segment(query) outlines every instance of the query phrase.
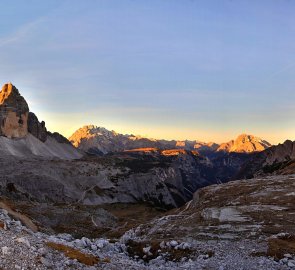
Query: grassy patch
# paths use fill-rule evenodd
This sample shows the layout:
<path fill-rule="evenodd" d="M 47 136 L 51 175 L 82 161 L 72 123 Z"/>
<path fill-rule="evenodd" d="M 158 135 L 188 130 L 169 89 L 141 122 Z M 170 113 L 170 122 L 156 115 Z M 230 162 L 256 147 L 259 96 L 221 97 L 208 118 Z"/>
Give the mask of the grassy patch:
<path fill-rule="evenodd" d="M 5 228 L 5 224 L 1 221 L 0 222 L 0 228 L 3 229 Z"/>
<path fill-rule="evenodd" d="M 73 248 L 66 245 L 56 243 L 52 242 L 47 242 L 46 245 L 51 248 L 58 251 L 63 252 L 65 255 L 66 256 L 71 259 L 76 259 L 81 263 L 89 266 L 93 266 L 97 264 L 100 260 L 96 257 L 90 254 L 86 254 L 81 252 L 78 250 Z"/>
<path fill-rule="evenodd" d="M 295 255 L 295 236 L 293 235 L 288 235 L 284 236 L 276 238 L 270 238 L 268 241 L 268 248 L 267 255 L 272 257 L 278 260 L 283 258 L 284 256 L 284 254 L 290 254 Z"/>

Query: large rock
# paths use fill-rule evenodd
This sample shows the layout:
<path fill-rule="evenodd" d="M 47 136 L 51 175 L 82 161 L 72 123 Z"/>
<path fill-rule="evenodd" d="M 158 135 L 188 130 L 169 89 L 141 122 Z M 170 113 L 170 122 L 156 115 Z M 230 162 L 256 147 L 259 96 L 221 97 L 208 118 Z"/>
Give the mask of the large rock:
<path fill-rule="evenodd" d="M 21 138 L 25 137 L 28 133 L 28 128 L 27 124 L 28 120 L 29 108 L 27 103 L 23 97 L 20 94 L 17 88 L 10 83 L 3 85 L 0 95 L 0 135 L 5 136 L 9 138 Z"/>

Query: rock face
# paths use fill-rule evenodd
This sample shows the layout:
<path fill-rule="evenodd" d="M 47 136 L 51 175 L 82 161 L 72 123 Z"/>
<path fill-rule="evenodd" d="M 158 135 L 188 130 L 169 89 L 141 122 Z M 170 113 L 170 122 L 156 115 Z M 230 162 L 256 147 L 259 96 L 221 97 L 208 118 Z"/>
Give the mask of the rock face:
<path fill-rule="evenodd" d="M 51 133 L 47 131 L 44 121 L 40 122 L 35 114 L 29 111 L 28 105 L 25 99 L 20 94 L 17 88 L 10 83 L 4 85 L 0 94 L 0 154 L 5 156 L 26 157 L 40 156 L 48 158 L 52 158 L 73 159 L 82 157 L 82 153 L 73 147 L 67 139 L 58 133 Z"/>
<path fill-rule="evenodd" d="M 4 85 L 0 93 L 0 135 L 5 136 L 9 138 L 21 138 L 25 137 L 28 133 L 28 125 L 27 127 L 28 120 L 29 108 L 27 103 L 23 97 L 20 94 L 17 88 L 10 83 Z"/>
<path fill-rule="evenodd" d="M 30 112 L 29 111 L 28 124 L 28 131 L 34 136 L 40 140 L 40 141 L 45 142 L 47 138 L 47 130 L 45 126 L 45 122 L 43 120 L 41 123 L 39 122 L 37 117 L 34 113 Z"/>
<path fill-rule="evenodd" d="M 194 194 L 194 198 L 183 207 L 168 213 L 164 217 L 154 219 L 148 223 L 142 225 L 127 233 L 131 240 L 142 243 L 147 247 L 158 242 L 162 247 L 173 239 L 177 240 L 178 244 L 185 241 L 199 244 L 200 249 L 208 250 L 208 243 L 213 243 L 209 249 L 213 253 L 212 259 L 221 255 L 223 259 L 222 268 L 220 262 L 215 266 L 211 263 L 202 269 L 288 269 L 288 258 L 293 261 L 294 253 L 294 241 L 295 230 L 290 217 L 294 217 L 295 213 L 294 186 L 295 175 L 285 176 L 275 176 L 250 179 L 251 180 L 234 181 L 220 185 L 212 185 L 199 190 Z M 270 265 L 263 265 L 267 262 L 260 260 L 264 257 L 284 258 L 281 262 Z M 257 252 L 260 261 L 252 262 L 257 259 L 248 255 Z M 245 252 L 241 257 L 236 255 Z M 197 267 L 187 269 L 199 269 Z"/>
<path fill-rule="evenodd" d="M 218 151 L 231 152 L 244 153 L 248 153 L 259 152 L 264 150 L 271 146 L 272 145 L 268 142 L 252 135 L 242 134 L 238 136 L 236 140 L 232 140 L 226 143 L 221 144 L 217 150 Z"/>
<path fill-rule="evenodd" d="M 272 146 L 264 151 L 257 153 L 246 162 L 242 167 L 237 177 L 240 179 L 245 178 L 251 178 L 255 176 L 267 174 L 280 173 L 288 174 L 295 173 L 295 143 L 290 140 L 288 140 L 283 143 L 276 146 Z"/>

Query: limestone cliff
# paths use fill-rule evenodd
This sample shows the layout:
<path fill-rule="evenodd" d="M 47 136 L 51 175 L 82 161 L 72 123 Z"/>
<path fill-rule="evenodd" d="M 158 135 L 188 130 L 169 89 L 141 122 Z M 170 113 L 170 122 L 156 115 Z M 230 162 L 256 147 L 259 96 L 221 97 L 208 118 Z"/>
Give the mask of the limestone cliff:
<path fill-rule="evenodd" d="M 28 133 L 28 120 L 29 108 L 27 103 L 23 97 L 20 94 L 17 88 L 10 83 L 3 85 L 0 95 L 0 135 L 5 136 L 9 138 L 21 138 L 25 137 Z"/>
<path fill-rule="evenodd" d="M 3 85 L 0 95 L 0 156 L 15 156 L 20 158 L 38 156 L 49 158 L 73 159 L 82 157 L 82 153 L 73 147 L 68 140 L 61 135 L 55 132 L 51 133 L 47 131 L 44 120 L 40 122 L 34 113 L 30 112 L 27 102 L 16 87 L 10 83 Z"/>
<path fill-rule="evenodd" d="M 47 130 L 45 126 L 45 122 L 43 120 L 41 123 L 39 122 L 37 117 L 34 113 L 30 112 L 29 111 L 28 122 L 28 131 L 33 135 L 40 140 L 40 141 L 45 142 L 47 138 Z"/>

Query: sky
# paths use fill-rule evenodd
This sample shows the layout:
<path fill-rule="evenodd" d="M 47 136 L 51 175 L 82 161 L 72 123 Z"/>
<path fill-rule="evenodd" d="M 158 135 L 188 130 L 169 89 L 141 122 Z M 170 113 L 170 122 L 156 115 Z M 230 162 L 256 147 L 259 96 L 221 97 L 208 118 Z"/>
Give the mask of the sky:
<path fill-rule="evenodd" d="M 30 108 L 46 125 L 49 130 L 59 132 L 68 137 L 78 128 L 88 123 L 126 134 L 133 134 L 156 138 L 226 142 L 241 133 L 253 134 L 276 144 L 288 139 L 295 140 L 295 1 L 289 0 L 102 0 L 25 0 L 0 0 L 1 13 L 0 32 L 0 84 L 12 82 L 26 99 Z"/>

